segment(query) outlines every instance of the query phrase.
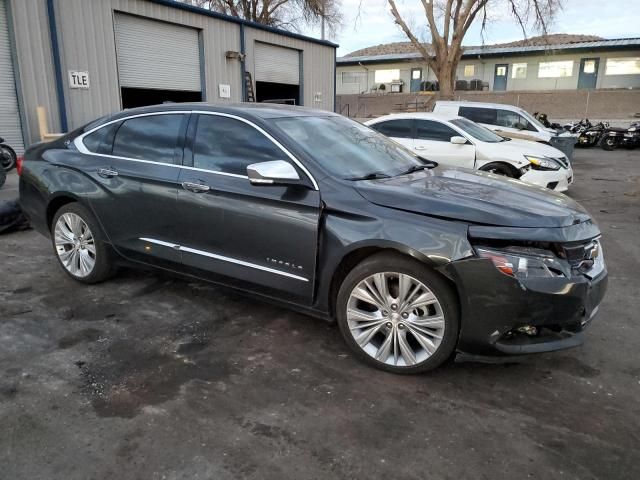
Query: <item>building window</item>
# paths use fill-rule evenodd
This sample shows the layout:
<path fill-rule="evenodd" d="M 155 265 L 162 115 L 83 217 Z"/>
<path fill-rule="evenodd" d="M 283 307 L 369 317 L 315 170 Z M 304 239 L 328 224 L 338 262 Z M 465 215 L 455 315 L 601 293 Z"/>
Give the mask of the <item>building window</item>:
<path fill-rule="evenodd" d="M 474 76 L 475 72 L 475 66 L 473 65 L 466 65 L 464 68 L 464 77 L 470 77 Z"/>
<path fill-rule="evenodd" d="M 375 83 L 390 83 L 400 79 L 400 69 L 387 69 L 383 70 L 375 70 Z"/>
<path fill-rule="evenodd" d="M 607 59 L 606 64 L 606 68 L 605 75 L 625 75 L 640 74 L 640 57 L 635 57 L 631 58 L 611 58 Z"/>
<path fill-rule="evenodd" d="M 568 77 L 572 76 L 573 65 L 573 61 L 555 61 L 551 62 L 542 62 L 539 64 L 538 75 L 539 78 L 549 78 Z"/>
<path fill-rule="evenodd" d="M 342 84 L 358 84 L 364 82 L 366 76 L 366 72 L 342 72 Z"/>
<path fill-rule="evenodd" d="M 512 73 L 512 78 L 515 79 L 525 79 L 527 75 L 527 63 L 515 63 L 513 64 Z"/>
<path fill-rule="evenodd" d="M 594 60 L 587 60 L 584 62 L 583 69 L 583 73 L 591 74 L 595 73 L 596 69 L 596 61 Z"/>

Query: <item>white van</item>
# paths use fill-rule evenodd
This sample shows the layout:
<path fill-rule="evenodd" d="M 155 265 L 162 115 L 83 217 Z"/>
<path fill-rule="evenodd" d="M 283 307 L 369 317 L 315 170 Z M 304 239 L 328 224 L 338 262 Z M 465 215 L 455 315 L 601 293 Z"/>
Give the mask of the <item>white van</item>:
<path fill-rule="evenodd" d="M 546 143 L 552 145 L 556 142 L 551 140 L 558 135 L 556 131 L 545 127 L 529 113 L 519 107 L 502 104 L 461 101 L 437 101 L 434 108 L 433 112 L 464 117 L 488 128 L 503 136 Z"/>

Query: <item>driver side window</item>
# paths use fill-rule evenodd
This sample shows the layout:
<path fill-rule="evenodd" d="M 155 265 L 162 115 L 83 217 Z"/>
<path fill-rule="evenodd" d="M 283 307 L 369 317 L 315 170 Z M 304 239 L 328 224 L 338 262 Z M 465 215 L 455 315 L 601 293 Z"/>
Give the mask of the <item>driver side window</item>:
<path fill-rule="evenodd" d="M 283 160 L 287 158 L 286 154 L 267 137 L 250 125 L 235 119 L 216 115 L 202 115 L 198 117 L 193 152 L 193 167 L 206 170 L 246 176 L 246 167 L 251 164 L 268 161 Z"/>
<path fill-rule="evenodd" d="M 506 110 L 497 110 L 497 125 L 502 126 L 507 128 L 511 128 L 523 130 L 535 131 L 535 129 L 530 122 L 518 113 Z"/>

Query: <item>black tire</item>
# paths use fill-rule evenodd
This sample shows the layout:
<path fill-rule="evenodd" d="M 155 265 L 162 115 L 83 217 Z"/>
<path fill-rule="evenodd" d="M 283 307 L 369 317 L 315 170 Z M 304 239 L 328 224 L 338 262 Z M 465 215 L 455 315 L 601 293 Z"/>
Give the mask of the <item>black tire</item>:
<path fill-rule="evenodd" d="M 64 205 L 55 213 L 50 227 L 52 244 L 56 257 L 65 273 L 75 280 L 87 284 L 93 284 L 101 282 L 111 277 L 115 274 L 116 268 L 113 256 L 114 255 L 92 213 L 86 208 L 78 203 L 69 203 Z M 72 213 L 80 217 L 87 225 L 94 239 L 95 253 L 95 263 L 89 275 L 83 276 L 74 275 L 62 262 L 56 248 L 55 235 L 55 227 L 60 217 L 67 213 Z"/>
<path fill-rule="evenodd" d="M 0 145 L 0 159 L 2 168 L 5 172 L 9 172 L 11 170 L 16 167 L 17 158 L 17 154 L 12 148 L 7 145 Z"/>
<path fill-rule="evenodd" d="M 504 176 L 511 178 L 515 178 L 517 174 L 514 168 L 510 165 L 504 163 L 494 162 L 482 166 L 479 170 Z"/>
<path fill-rule="evenodd" d="M 600 145 L 602 149 L 607 151 L 611 151 L 615 150 L 618 146 L 618 141 L 614 137 L 610 137 L 609 136 L 605 137 L 601 140 Z"/>
<path fill-rule="evenodd" d="M 415 374 L 425 372 L 436 368 L 451 357 L 456 347 L 460 325 L 459 303 L 455 292 L 445 279 L 422 263 L 397 253 L 389 252 L 383 252 L 372 256 L 362 261 L 346 276 L 339 290 L 336 301 L 336 316 L 340 330 L 345 341 L 357 357 L 366 363 L 376 368 L 390 372 L 404 374 Z M 423 284 L 434 294 L 442 309 L 442 314 L 444 318 L 444 333 L 440 344 L 435 352 L 421 362 L 411 366 L 403 366 L 391 365 L 377 360 L 364 351 L 358 344 L 351 333 L 347 318 L 347 306 L 352 292 L 359 283 L 371 275 L 383 272 L 390 272 L 409 275 Z"/>

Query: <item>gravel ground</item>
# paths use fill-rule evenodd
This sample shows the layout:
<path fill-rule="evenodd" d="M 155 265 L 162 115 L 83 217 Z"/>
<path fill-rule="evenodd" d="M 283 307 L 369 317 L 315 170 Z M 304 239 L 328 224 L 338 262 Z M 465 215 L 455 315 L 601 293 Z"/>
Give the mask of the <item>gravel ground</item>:
<path fill-rule="evenodd" d="M 535 357 L 516 365 L 450 364 L 431 374 L 411 377 L 390 375 L 367 367 L 352 358 L 335 327 L 212 285 L 182 280 L 155 273 L 127 270 L 108 283 L 87 287 L 73 282 L 59 269 L 48 240 L 29 230 L 0 237 L 0 477 L 10 479 L 214 479 L 443 478 L 640 479 L 640 378 L 638 314 L 640 303 L 640 152 L 594 150 L 576 152 L 576 182 L 570 193 L 590 210 L 601 226 L 610 277 L 609 292 L 582 348 Z M 0 194 L 3 199 L 15 195 L 16 177 L 12 175 Z"/>

